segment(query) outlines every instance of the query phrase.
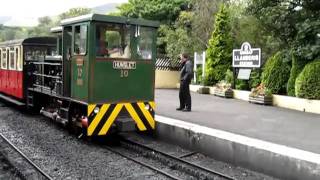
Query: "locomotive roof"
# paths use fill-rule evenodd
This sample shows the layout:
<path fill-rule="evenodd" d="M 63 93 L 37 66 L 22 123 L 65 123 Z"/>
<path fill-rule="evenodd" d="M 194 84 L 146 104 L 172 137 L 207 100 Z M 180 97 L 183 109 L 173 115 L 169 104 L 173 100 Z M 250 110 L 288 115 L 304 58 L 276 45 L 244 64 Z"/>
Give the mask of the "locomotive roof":
<path fill-rule="evenodd" d="M 128 24 L 145 26 L 154 27 L 159 27 L 160 23 L 158 21 L 154 21 L 142 19 L 131 18 L 116 16 L 112 16 L 100 14 L 86 14 L 88 15 L 84 15 L 76 17 L 63 20 L 61 22 L 62 25 L 66 25 L 83 22 L 88 21 L 96 21 L 107 22 L 124 24 Z"/>
<path fill-rule="evenodd" d="M 16 40 L 12 40 L 1 42 L 0 41 L 0 46 L 4 46 L 21 45 L 55 45 L 56 43 L 56 38 L 54 37 L 32 37 L 30 38 L 20 39 Z"/>

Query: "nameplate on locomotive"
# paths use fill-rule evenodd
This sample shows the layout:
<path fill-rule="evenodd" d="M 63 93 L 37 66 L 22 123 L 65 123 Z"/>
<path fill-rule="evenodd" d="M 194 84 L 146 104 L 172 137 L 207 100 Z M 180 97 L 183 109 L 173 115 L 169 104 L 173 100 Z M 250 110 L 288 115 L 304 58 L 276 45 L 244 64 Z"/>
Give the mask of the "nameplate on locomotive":
<path fill-rule="evenodd" d="M 113 64 L 113 69 L 136 69 L 136 62 L 128 61 L 114 61 Z"/>

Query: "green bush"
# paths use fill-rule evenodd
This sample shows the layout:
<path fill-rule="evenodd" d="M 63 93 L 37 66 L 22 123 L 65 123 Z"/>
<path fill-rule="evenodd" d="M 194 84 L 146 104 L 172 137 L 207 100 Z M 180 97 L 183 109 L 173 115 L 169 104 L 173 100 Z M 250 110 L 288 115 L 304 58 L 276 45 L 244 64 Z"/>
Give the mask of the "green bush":
<path fill-rule="evenodd" d="M 241 80 L 237 79 L 236 82 L 236 89 L 241 90 L 249 90 L 249 85 L 247 80 Z"/>
<path fill-rule="evenodd" d="M 285 62 L 284 61 L 285 55 L 284 57 L 284 52 L 277 52 L 275 55 L 268 59 L 264 67 L 262 75 L 262 83 L 274 94 L 285 94 L 286 92 L 287 83 L 289 78 L 290 70 L 290 66 Z"/>
<path fill-rule="evenodd" d="M 259 70 L 252 70 L 249 81 L 249 86 L 250 90 L 252 88 L 256 88 L 261 82 L 261 77 L 260 79 L 261 73 Z"/>
<path fill-rule="evenodd" d="M 296 79 L 303 69 L 306 63 L 304 62 L 306 61 L 298 61 L 297 56 L 296 58 L 293 54 L 292 57 L 292 65 L 290 73 L 290 77 L 288 81 L 287 88 L 287 94 L 290 96 L 295 96 L 295 83 Z"/>
<path fill-rule="evenodd" d="M 233 76 L 233 72 L 232 71 L 228 69 L 225 76 L 225 81 L 228 83 L 232 84 L 233 82 L 234 77 Z"/>
<path fill-rule="evenodd" d="M 320 60 L 317 60 L 306 65 L 303 70 L 298 76 L 296 80 L 295 87 L 296 96 L 299 97 L 309 99 L 320 99 Z"/>
<path fill-rule="evenodd" d="M 197 67 L 196 72 L 196 76 L 197 80 L 196 78 L 197 82 L 195 83 L 200 84 L 203 82 L 202 73 L 202 67 L 200 66 L 201 67 Z"/>

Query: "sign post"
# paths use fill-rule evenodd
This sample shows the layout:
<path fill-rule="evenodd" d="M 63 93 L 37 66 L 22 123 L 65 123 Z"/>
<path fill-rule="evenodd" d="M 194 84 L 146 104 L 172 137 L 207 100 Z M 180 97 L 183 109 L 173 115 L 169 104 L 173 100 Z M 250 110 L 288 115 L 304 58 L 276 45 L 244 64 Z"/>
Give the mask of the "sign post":
<path fill-rule="evenodd" d="M 237 75 L 237 79 L 249 80 L 252 68 L 260 68 L 261 66 L 261 49 L 259 48 L 251 48 L 251 45 L 247 42 L 245 42 L 241 45 L 241 49 L 234 49 L 233 52 L 233 59 L 232 63 L 234 79 L 233 86 L 232 88 L 235 88 L 235 83 L 236 79 L 235 76 Z"/>
<path fill-rule="evenodd" d="M 202 79 L 204 79 L 205 75 L 205 61 L 206 57 L 205 57 L 206 55 L 204 50 L 202 53 L 203 54 L 198 54 L 196 51 L 194 54 L 194 80 L 195 84 L 197 81 L 196 77 L 197 65 L 202 65 Z"/>

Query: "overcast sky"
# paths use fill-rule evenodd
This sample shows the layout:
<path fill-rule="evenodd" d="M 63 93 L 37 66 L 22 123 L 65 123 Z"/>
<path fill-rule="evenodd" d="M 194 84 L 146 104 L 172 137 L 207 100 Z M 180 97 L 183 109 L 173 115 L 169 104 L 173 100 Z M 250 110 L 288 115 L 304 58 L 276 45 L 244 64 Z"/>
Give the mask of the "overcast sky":
<path fill-rule="evenodd" d="M 32 26 L 37 22 L 37 18 L 44 16 L 54 16 L 66 11 L 71 8 L 78 7 L 86 7 L 90 8 L 109 3 L 123 3 L 129 0 L 7 0 L 1 4 L 0 9 L 0 20 L 7 19 L 4 25 L 18 25 L 25 26 L 23 25 Z"/>

